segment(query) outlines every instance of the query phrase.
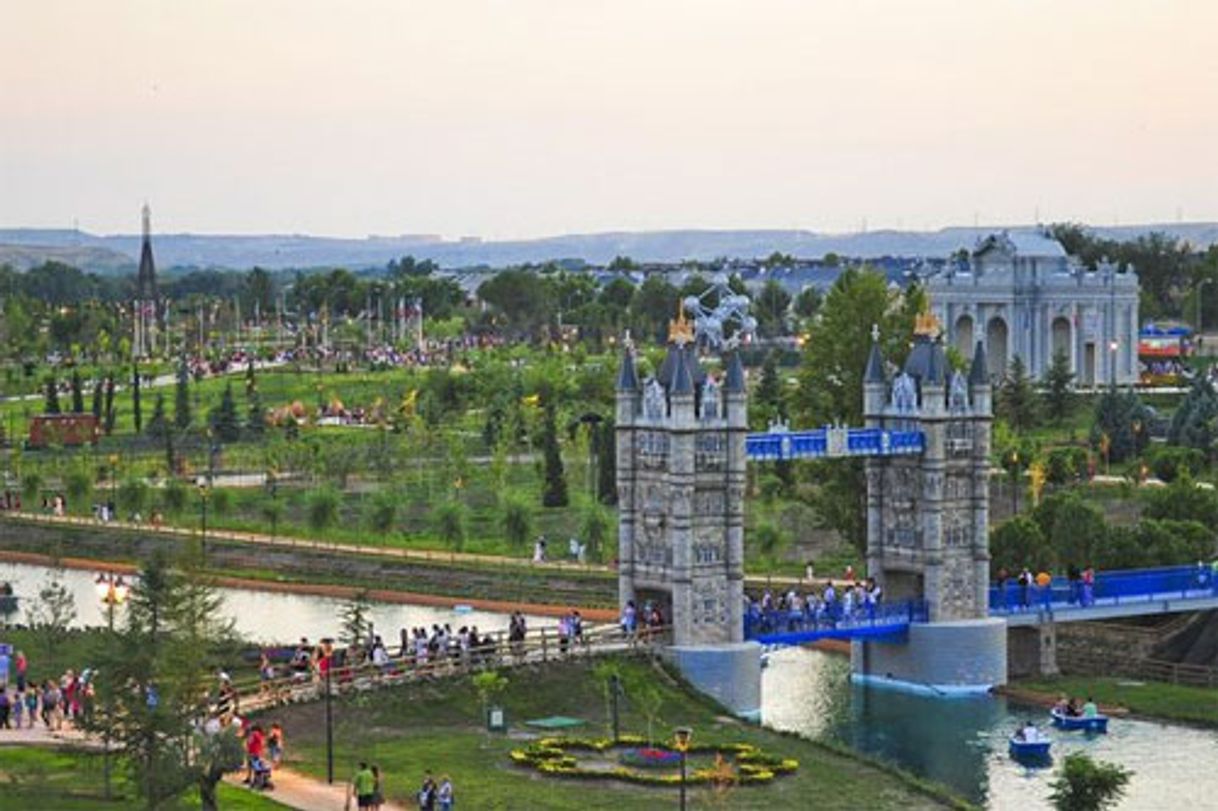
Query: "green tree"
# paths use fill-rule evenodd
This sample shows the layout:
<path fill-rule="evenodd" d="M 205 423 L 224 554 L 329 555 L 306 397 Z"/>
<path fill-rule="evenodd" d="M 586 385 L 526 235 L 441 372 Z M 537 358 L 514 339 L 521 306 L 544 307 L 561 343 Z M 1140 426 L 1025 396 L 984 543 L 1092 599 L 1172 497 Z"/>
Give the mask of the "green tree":
<path fill-rule="evenodd" d="M 1026 368 L 1020 355 L 1015 355 L 1010 364 L 1008 372 L 998 389 L 996 399 L 996 415 L 1007 421 L 1016 432 L 1029 430 L 1037 424 L 1039 417 L 1039 402 L 1034 388 L 1026 373 Z"/>
<path fill-rule="evenodd" d="M 1207 458 L 1213 454 L 1218 436 L 1215 432 L 1218 421 L 1218 395 L 1206 376 L 1200 376 L 1183 399 L 1174 414 L 1169 429 L 1167 439 L 1169 444 L 1188 447 L 1206 454 Z"/>
<path fill-rule="evenodd" d="M 222 619 L 220 599 L 203 579 L 170 567 L 161 553 L 156 553 L 145 565 L 133 587 L 122 624 L 107 644 L 95 652 L 94 708 L 77 722 L 92 735 L 108 734 L 117 747 L 148 810 L 158 808 L 190 787 L 198 788 L 203 809 L 215 809 L 215 786 L 224 773 L 241 766 L 242 745 L 230 731 L 211 736 L 198 730 L 197 720 L 208 715 L 212 677 L 232 636 L 231 622 Z"/>
<path fill-rule="evenodd" d="M 1114 387 L 1109 387 L 1096 403 L 1095 415 L 1090 437 L 1093 447 L 1101 449 L 1106 436 L 1108 445 L 1108 462 L 1118 463 L 1142 453 L 1149 442 L 1151 414 L 1135 393 L 1119 391 Z"/>
<path fill-rule="evenodd" d="M 186 508 L 189 496 L 186 488 L 178 479 L 170 477 L 161 492 L 161 504 L 166 513 L 176 516 L 181 514 Z"/>
<path fill-rule="evenodd" d="M 991 569 L 993 573 L 1005 568 L 1009 573 L 1016 573 L 1026 566 L 1033 571 L 1049 570 L 1054 564 L 1053 550 L 1037 522 L 1025 515 L 1019 515 L 1005 522 L 995 529 L 990 537 Z"/>
<path fill-rule="evenodd" d="M 1161 488 L 1147 489 L 1144 494 L 1145 506 L 1142 517 L 1152 519 L 1186 521 L 1195 521 L 1212 528 L 1218 528 L 1218 494 L 1213 489 L 1200 487 L 1186 471 L 1167 486 Z"/>
<path fill-rule="evenodd" d="M 93 490 L 93 475 L 85 466 L 77 466 L 68 472 L 65 483 L 69 505 L 73 505 L 77 509 L 87 503 Z"/>
<path fill-rule="evenodd" d="M 1052 790 L 1050 798 L 1056 811 L 1100 811 L 1113 805 L 1123 796 L 1133 773 L 1120 765 L 1092 760 L 1086 753 L 1072 752 L 1065 757 L 1061 767 L 1050 786 Z"/>
<path fill-rule="evenodd" d="M 760 379 L 753 393 L 752 403 L 749 410 L 749 422 L 754 430 L 765 430 L 773 421 L 786 419 L 786 409 L 783 396 L 783 386 L 778 369 L 776 352 L 769 352 L 763 362 Z"/>
<path fill-rule="evenodd" d="M 58 384 L 54 376 L 52 375 L 47 377 L 44 383 L 45 398 L 44 413 L 50 415 L 55 415 L 61 413 L 58 391 Z"/>
<path fill-rule="evenodd" d="M 449 499 L 440 504 L 433 513 L 434 529 L 440 540 L 454 552 L 459 552 L 463 547 L 468 534 L 467 527 L 468 508 L 460 501 L 453 499 Z"/>
<path fill-rule="evenodd" d="M 309 497 L 307 507 L 307 518 L 309 526 L 313 529 L 319 531 L 327 529 L 337 522 L 340 504 L 340 498 L 337 492 L 331 487 L 322 487 L 312 492 Z"/>
<path fill-rule="evenodd" d="M 533 532 L 533 512 L 530 503 L 518 494 L 513 492 L 507 495 L 502 501 L 500 521 L 504 535 L 510 545 L 516 549 L 521 549 L 526 546 Z"/>
<path fill-rule="evenodd" d="M 544 416 L 542 438 L 542 446 L 544 465 L 544 484 L 541 503 L 546 507 L 565 507 L 568 503 L 567 488 L 556 426 L 556 408 L 553 396 L 546 396 L 544 404 Z"/>
<path fill-rule="evenodd" d="M 774 279 L 769 279 L 758 294 L 753 309 L 757 318 L 759 335 L 764 338 L 772 338 L 787 334 L 787 313 L 791 303 L 791 296 L 781 284 Z"/>
<path fill-rule="evenodd" d="M 340 610 L 341 633 L 340 640 L 346 644 L 364 646 L 367 642 L 372 629 L 372 622 L 371 618 L 372 606 L 367 589 L 361 589 L 354 594 L 351 599 L 346 602 Z"/>
<path fill-rule="evenodd" d="M 132 398 L 132 407 L 133 423 L 135 432 L 138 433 L 142 431 L 142 413 L 140 371 L 137 363 L 133 364 L 131 384 Z M 164 419 L 162 403 L 162 421 Z M 158 393 L 158 398 L 162 397 Z"/>
<path fill-rule="evenodd" d="M 146 435 L 154 439 L 162 438 L 168 434 L 169 427 L 165 411 L 164 393 L 158 392 L 154 401 L 154 410 L 146 426 Z"/>
<path fill-rule="evenodd" d="M 1059 351 L 1054 354 L 1052 362 L 1045 374 L 1043 398 L 1044 411 L 1057 425 L 1073 411 L 1074 401 L 1073 382 L 1075 375 L 1070 369 L 1069 360 L 1065 352 Z"/>
<path fill-rule="evenodd" d="M 115 426 L 116 418 L 116 412 L 114 405 L 115 384 L 113 375 L 108 375 L 105 382 L 104 411 L 104 432 L 108 436 L 112 433 Z"/>
<path fill-rule="evenodd" d="M 185 431 L 191 426 L 192 418 L 189 386 L 191 374 L 184 358 L 178 366 L 175 389 L 175 405 L 174 424 L 178 430 Z"/>
<path fill-rule="evenodd" d="M 802 319 L 807 320 L 813 318 L 818 312 L 822 302 L 822 297 L 818 289 L 808 285 L 794 299 L 793 308 L 796 315 Z"/>
<path fill-rule="evenodd" d="M 72 413 L 81 414 L 85 413 L 83 389 L 83 382 L 78 370 L 74 370 L 70 380 L 70 388 L 72 400 Z"/>
<path fill-rule="evenodd" d="M 248 408 L 246 426 L 247 430 L 252 437 L 260 437 L 266 426 L 266 412 L 262 404 L 259 392 L 256 385 L 249 385 L 247 389 L 247 402 Z"/>
<path fill-rule="evenodd" d="M 613 525 L 609 511 L 599 503 L 591 502 L 584 507 L 581 523 L 581 533 L 583 541 L 586 546 L 585 553 L 587 561 L 596 562 L 602 560 L 603 552 L 609 541 Z"/>
<path fill-rule="evenodd" d="M 99 379 L 95 382 L 92 393 L 91 412 L 97 421 L 98 427 L 102 426 L 104 394 L 103 380 Z"/>
<path fill-rule="evenodd" d="M 1035 513 L 1034 517 L 1044 530 L 1047 526 L 1047 535 L 1056 560 L 1061 565 L 1082 567 L 1093 563 L 1097 553 L 1103 546 L 1107 537 L 1108 528 L 1098 507 L 1070 491 L 1045 499 Z"/>
<path fill-rule="evenodd" d="M 219 407 L 211 416 L 212 427 L 220 441 L 227 443 L 236 442 L 240 437 L 240 422 L 237 412 L 231 382 L 226 385 Z"/>
<path fill-rule="evenodd" d="M 143 480 L 135 477 L 131 477 L 124 480 L 118 487 L 118 502 L 117 506 L 121 513 L 130 517 L 136 514 L 144 514 L 148 503 L 148 486 Z"/>
<path fill-rule="evenodd" d="M 62 570 L 52 570 L 50 575 L 40 588 L 38 594 L 26 607 L 26 622 L 38 638 L 45 654 L 49 659 L 66 638 L 77 615 L 73 594 L 62 582 Z"/>
<path fill-rule="evenodd" d="M 652 273 L 635 289 L 630 306 L 630 314 L 631 322 L 639 337 L 660 342 L 666 340 L 668 321 L 675 316 L 678 297 L 677 289 L 661 274 Z"/>
<path fill-rule="evenodd" d="M 798 378 L 799 386 L 791 392 L 790 404 L 793 416 L 802 425 L 823 425 L 839 420 L 848 425 L 862 424 L 863 376 L 868 358 L 873 324 L 879 327 L 883 353 L 890 362 L 902 362 L 911 342 L 915 316 L 925 308 L 925 296 L 919 288 L 910 288 L 904 295 L 889 289 L 885 276 L 873 271 L 849 267 L 837 279 L 826 296 L 818 319 L 809 326 Z M 823 526 L 833 529 L 860 550 L 865 546 L 865 482 L 862 463 L 856 460 L 836 460 L 831 463 L 808 464 L 803 468 L 810 479 L 820 484 L 812 499 Z"/>
<path fill-rule="evenodd" d="M 596 456 L 598 465 L 597 480 L 597 497 L 600 503 L 611 506 L 617 504 L 616 473 L 616 431 L 615 422 L 611 416 L 602 421 L 597 432 Z"/>
<path fill-rule="evenodd" d="M 397 517 L 399 495 L 389 490 L 381 490 L 370 501 L 366 514 L 366 522 L 370 529 L 381 534 L 387 534 L 393 530 Z"/>

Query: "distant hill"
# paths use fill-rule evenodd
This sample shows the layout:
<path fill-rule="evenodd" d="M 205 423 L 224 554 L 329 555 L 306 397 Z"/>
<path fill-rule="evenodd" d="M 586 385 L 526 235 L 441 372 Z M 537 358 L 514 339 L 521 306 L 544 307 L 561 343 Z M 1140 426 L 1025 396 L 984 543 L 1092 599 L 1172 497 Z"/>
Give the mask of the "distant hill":
<path fill-rule="evenodd" d="M 984 227 L 954 227 L 931 231 L 882 230 L 848 234 L 826 234 L 801 230 L 681 230 L 580 234 L 516 241 L 446 240 L 431 235 L 373 236 L 357 239 L 288 235 L 220 235 L 164 234 L 153 237 L 158 266 L 247 269 L 256 265 L 272 269 L 340 266 L 356 269 L 380 266 L 408 254 L 454 268 L 574 259 L 601 265 L 620 255 L 647 262 L 678 262 L 682 260 L 710 260 L 718 257 L 757 258 L 777 251 L 801 258 L 818 258 L 827 253 L 866 258 L 885 256 L 943 257 L 1002 227 Z M 98 273 L 131 272 L 138 256 L 138 235 L 101 236 L 73 230 L 35 229 L 0 229 L 0 261 L 24 267 L 52 257 Z M 1218 222 L 1092 228 L 1096 234 L 1113 239 L 1132 239 L 1152 231 L 1164 231 L 1202 248 L 1218 242 Z M 1034 226 L 1009 227 L 1011 232 L 1035 232 Z"/>

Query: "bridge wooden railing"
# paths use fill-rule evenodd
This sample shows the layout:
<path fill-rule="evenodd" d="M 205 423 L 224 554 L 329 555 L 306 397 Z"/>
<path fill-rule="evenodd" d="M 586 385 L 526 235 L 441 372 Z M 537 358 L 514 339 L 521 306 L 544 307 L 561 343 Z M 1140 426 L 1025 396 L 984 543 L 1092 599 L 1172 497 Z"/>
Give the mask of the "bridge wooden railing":
<path fill-rule="evenodd" d="M 506 630 L 487 634 L 495 641 L 490 645 L 471 645 L 468 650 L 430 653 L 421 662 L 411 653 L 391 657 L 387 663 L 378 665 L 366 660 L 354 665 L 333 664 L 329 678 L 334 695 L 425 680 L 465 676 L 482 670 L 499 669 L 591 658 L 598 655 L 640 653 L 652 655 L 671 641 L 671 627 L 642 628 L 628 636 L 616 625 L 604 624 L 585 628 L 580 636 L 563 639 L 554 628 L 531 629 L 522 640 L 509 640 Z M 280 705 L 322 699 L 325 694 L 325 681 L 315 668 L 303 673 L 295 673 L 265 681 L 259 677 L 234 680 L 238 701 L 233 710 L 244 714 Z"/>

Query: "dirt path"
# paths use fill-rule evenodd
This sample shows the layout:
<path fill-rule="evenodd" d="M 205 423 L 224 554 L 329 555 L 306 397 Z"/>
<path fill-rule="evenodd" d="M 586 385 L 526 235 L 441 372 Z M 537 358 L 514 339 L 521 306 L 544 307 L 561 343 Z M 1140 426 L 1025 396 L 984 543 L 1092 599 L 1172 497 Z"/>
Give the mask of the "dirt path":
<path fill-rule="evenodd" d="M 299 811 L 343 811 L 347 807 L 347 797 L 348 787 L 346 783 L 336 783 L 332 785 L 289 769 L 281 768 L 275 772 L 272 782 L 274 788 L 264 794 L 269 798 Z M 226 782 L 232 785 L 244 788 L 241 775 L 237 773 L 226 776 Z M 407 811 L 404 807 L 394 803 L 386 803 L 380 807 L 386 811 Z M 353 797 L 349 807 L 354 811 L 355 803 Z"/>

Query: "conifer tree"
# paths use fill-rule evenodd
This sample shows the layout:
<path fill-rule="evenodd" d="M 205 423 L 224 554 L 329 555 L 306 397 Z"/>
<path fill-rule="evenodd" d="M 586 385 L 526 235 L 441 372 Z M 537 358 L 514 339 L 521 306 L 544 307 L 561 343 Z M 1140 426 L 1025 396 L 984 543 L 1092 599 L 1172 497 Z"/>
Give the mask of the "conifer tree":
<path fill-rule="evenodd" d="M 103 398 L 104 392 L 103 381 L 98 379 L 93 387 L 91 411 L 99 426 L 102 422 L 103 408 Z"/>
<path fill-rule="evenodd" d="M 154 411 L 147 425 L 146 432 L 149 437 L 154 438 L 160 438 L 168 433 L 168 426 L 165 412 L 164 395 L 158 392 L 154 401 Z"/>
<path fill-rule="evenodd" d="M 83 383 L 78 370 L 74 370 L 70 382 L 72 401 L 72 413 L 81 414 L 85 412 L 83 393 Z"/>
<path fill-rule="evenodd" d="M 185 430 L 189 428 L 192 420 L 189 387 L 190 373 L 184 358 L 178 367 L 175 395 L 175 407 L 174 424 L 180 430 Z"/>
<path fill-rule="evenodd" d="M 54 376 L 50 375 L 46 380 L 44 385 L 45 389 L 45 397 L 44 414 L 60 414 L 61 410 L 59 400 L 57 382 Z"/>
<path fill-rule="evenodd" d="M 1026 430 L 1035 426 L 1038 419 L 1038 404 L 1035 391 L 1026 373 L 1026 368 L 1020 356 L 1016 355 L 1012 361 L 1007 375 L 999 388 L 997 400 L 997 412 L 1014 430 Z"/>
<path fill-rule="evenodd" d="M 568 496 L 557 432 L 555 408 L 552 397 L 546 396 L 544 407 L 543 437 L 542 437 L 545 479 L 542 502 L 544 507 L 562 507 L 568 505 Z"/>
<path fill-rule="evenodd" d="M 236 408 L 231 382 L 226 385 L 219 408 L 212 414 L 212 426 L 218 438 L 223 442 L 231 443 L 239 440 L 240 430 L 240 423 Z"/>
<path fill-rule="evenodd" d="M 114 404 L 115 384 L 113 375 L 108 375 L 105 382 L 104 403 L 104 430 L 107 435 L 112 433 L 115 425 L 116 415 Z"/>
<path fill-rule="evenodd" d="M 132 396 L 133 418 L 134 429 L 138 434 L 142 429 L 142 412 L 140 380 L 140 375 L 138 363 L 134 363 L 132 371 Z"/>
<path fill-rule="evenodd" d="M 1044 405 L 1048 415 L 1056 424 L 1068 416 L 1074 406 L 1073 382 L 1075 375 L 1070 371 L 1069 360 L 1064 352 L 1058 351 L 1054 355 L 1051 365 L 1045 375 Z"/>
<path fill-rule="evenodd" d="M 598 468 L 597 497 L 602 504 L 613 505 L 617 503 L 616 480 L 616 433 L 614 420 L 610 417 L 602 422 L 599 429 L 597 450 Z"/>

